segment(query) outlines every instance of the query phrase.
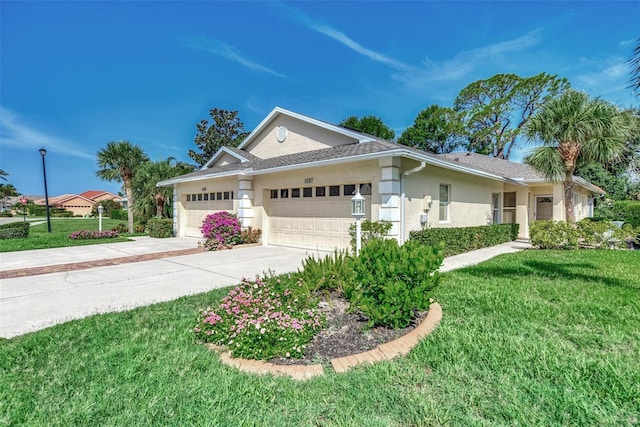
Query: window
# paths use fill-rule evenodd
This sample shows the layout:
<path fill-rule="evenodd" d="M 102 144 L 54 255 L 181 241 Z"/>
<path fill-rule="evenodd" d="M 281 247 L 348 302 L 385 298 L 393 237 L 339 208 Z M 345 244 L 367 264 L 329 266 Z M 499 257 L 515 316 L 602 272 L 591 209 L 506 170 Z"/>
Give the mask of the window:
<path fill-rule="evenodd" d="M 186 196 L 186 201 L 189 202 L 191 201 L 191 196 L 192 195 L 188 194 Z"/>
<path fill-rule="evenodd" d="M 325 197 L 326 195 L 326 187 L 316 187 L 316 197 Z"/>
<path fill-rule="evenodd" d="M 196 194 L 192 194 L 191 197 L 191 201 L 194 202 L 198 199 L 197 198 Z"/>
<path fill-rule="evenodd" d="M 288 198 L 288 189 L 281 189 L 280 192 L 280 198 Z"/>
<path fill-rule="evenodd" d="M 360 194 L 363 195 L 370 195 L 372 194 L 372 190 L 371 183 L 367 183 L 363 184 L 360 184 Z"/>
<path fill-rule="evenodd" d="M 278 190 L 270 190 L 270 198 L 273 199 L 277 199 L 278 197 Z"/>
<path fill-rule="evenodd" d="M 294 198 L 299 198 L 300 196 L 300 188 L 294 188 L 292 189 L 291 190 L 291 197 Z"/>
<path fill-rule="evenodd" d="M 223 199 L 225 200 L 229 200 L 230 198 L 230 192 L 226 191 L 224 192 L 223 193 Z"/>
<path fill-rule="evenodd" d="M 204 201 L 208 201 L 209 199 L 209 195 L 208 193 L 204 193 L 203 195 L 203 199 Z"/>
<path fill-rule="evenodd" d="M 355 190 L 356 186 L 352 184 L 346 184 L 348 185 L 344 185 L 344 190 L 343 194 L 346 196 L 350 196 L 355 195 Z"/>
<path fill-rule="evenodd" d="M 444 222 L 449 222 L 450 198 L 450 185 L 439 185 L 439 221 Z"/>
<path fill-rule="evenodd" d="M 500 222 L 500 213 L 501 209 L 500 208 L 501 193 L 492 193 L 492 223 L 495 224 L 499 224 Z"/>
<path fill-rule="evenodd" d="M 216 200 L 222 200 L 222 192 L 217 192 L 216 195 Z"/>
<path fill-rule="evenodd" d="M 505 192 L 503 196 L 503 210 L 502 223 L 508 224 L 509 223 L 515 223 L 516 203 L 516 192 Z"/>
<path fill-rule="evenodd" d="M 202 194 L 200 193 L 198 194 L 197 195 L 197 201 L 202 201 Z"/>
<path fill-rule="evenodd" d="M 303 188 L 303 197 L 307 198 L 308 197 L 312 197 L 312 188 L 310 187 L 307 187 Z"/>
<path fill-rule="evenodd" d="M 340 196 L 340 186 L 330 186 L 329 189 L 329 195 L 332 196 Z"/>
<path fill-rule="evenodd" d="M 211 201 L 215 200 L 215 193 L 210 193 L 209 196 L 210 200 L 213 200 Z"/>

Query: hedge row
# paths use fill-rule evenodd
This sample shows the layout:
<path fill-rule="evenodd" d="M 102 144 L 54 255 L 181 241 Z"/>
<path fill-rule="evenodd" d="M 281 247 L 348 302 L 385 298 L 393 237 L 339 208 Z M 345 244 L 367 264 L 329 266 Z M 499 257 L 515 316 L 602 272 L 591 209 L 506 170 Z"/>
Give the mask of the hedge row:
<path fill-rule="evenodd" d="M 30 228 L 30 224 L 27 222 L 14 222 L 0 225 L 0 239 L 9 239 L 24 238 L 28 237 Z"/>
<path fill-rule="evenodd" d="M 631 201 L 627 200 L 623 201 L 618 201 L 606 200 L 604 201 L 599 201 L 596 207 L 596 219 L 615 221 L 621 221 L 634 227 L 640 226 L 640 201 Z"/>
<path fill-rule="evenodd" d="M 410 240 L 416 240 L 425 245 L 432 246 L 437 246 L 444 241 L 444 246 L 445 256 L 450 256 L 481 248 L 488 247 L 503 243 L 517 239 L 519 228 L 519 224 L 493 224 L 486 226 L 446 228 L 430 228 L 422 230 L 410 232 Z"/>

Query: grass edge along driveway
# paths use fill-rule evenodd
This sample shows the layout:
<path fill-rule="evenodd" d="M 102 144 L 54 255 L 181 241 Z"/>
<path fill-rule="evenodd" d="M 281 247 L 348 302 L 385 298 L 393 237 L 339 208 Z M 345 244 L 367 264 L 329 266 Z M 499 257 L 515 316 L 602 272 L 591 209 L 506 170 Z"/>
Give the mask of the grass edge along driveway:
<path fill-rule="evenodd" d="M 406 357 L 337 374 L 325 368 L 326 376 L 299 383 L 285 377 L 255 376 L 221 365 L 216 355 L 194 341 L 191 329 L 198 310 L 220 299 L 227 290 L 218 290 L 130 311 L 90 317 L 0 342 L 0 425 L 85 425 L 322 426 L 519 425 L 587 425 L 610 426 L 634 425 L 640 422 L 640 276 L 640 253 L 623 251 L 526 251 L 497 257 L 479 265 L 448 273 L 435 294 L 445 313 L 439 327 Z"/>

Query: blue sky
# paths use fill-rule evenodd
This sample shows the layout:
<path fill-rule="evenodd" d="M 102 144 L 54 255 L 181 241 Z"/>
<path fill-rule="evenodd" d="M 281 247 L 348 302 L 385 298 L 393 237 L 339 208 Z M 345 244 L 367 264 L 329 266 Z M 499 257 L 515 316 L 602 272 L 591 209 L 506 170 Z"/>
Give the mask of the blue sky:
<path fill-rule="evenodd" d="M 45 146 L 49 194 L 79 193 L 88 190 L 120 191 L 120 184 L 96 179 L 96 154 L 108 141 L 126 139 L 141 146 L 154 161 L 172 156 L 187 162 L 197 124 L 213 108 L 237 110 L 246 130 L 250 131 L 276 106 L 336 124 L 349 115 L 377 115 L 400 136 L 421 110 L 433 104 L 450 107 L 459 91 L 469 84 L 501 72 L 529 76 L 544 72 L 568 78 L 573 86 L 626 108 L 640 105 L 627 86 L 630 77 L 627 63 L 640 32 L 640 1 L 530 1 L 292 2 L 174 2 L 170 1 L 54 2 L 0 1 L 0 139 L 0 168 L 9 173 L 8 180 L 23 194 L 44 194 L 40 148 Z M 528 147 L 524 147 L 512 156 L 516 161 Z"/>

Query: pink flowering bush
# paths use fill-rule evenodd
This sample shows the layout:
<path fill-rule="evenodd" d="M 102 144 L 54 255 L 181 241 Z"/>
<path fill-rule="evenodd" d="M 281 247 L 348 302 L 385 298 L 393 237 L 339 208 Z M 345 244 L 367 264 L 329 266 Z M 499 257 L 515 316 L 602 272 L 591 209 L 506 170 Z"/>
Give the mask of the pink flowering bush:
<path fill-rule="evenodd" d="M 277 357 L 287 357 L 300 358 L 304 353 L 305 346 L 324 325 L 324 318 L 320 312 L 315 309 L 316 302 L 306 297 L 308 290 L 301 279 L 288 275 L 252 279 L 243 279 L 240 285 L 231 290 L 216 308 L 208 308 L 200 311 L 194 331 L 200 340 L 228 347 L 234 357 L 240 357 L 267 360 Z"/>
<path fill-rule="evenodd" d="M 204 249 L 209 250 L 229 249 L 236 244 L 241 243 L 241 227 L 238 219 L 236 215 L 226 211 L 221 211 L 213 214 L 207 215 L 203 222 L 201 229 L 204 239 L 201 244 Z"/>
<path fill-rule="evenodd" d="M 80 230 L 72 233 L 68 236 L 70 239 L 77 240 L 99 239 L 103 239 L 116 238 L 120 236 L 117 231 L 112 230 L 98 231 L 94 231 Z"/>

